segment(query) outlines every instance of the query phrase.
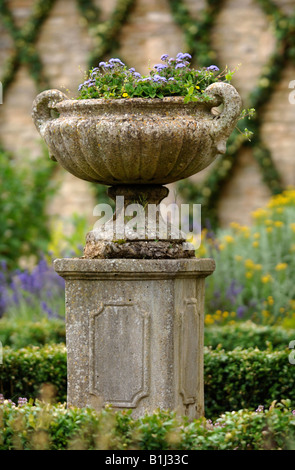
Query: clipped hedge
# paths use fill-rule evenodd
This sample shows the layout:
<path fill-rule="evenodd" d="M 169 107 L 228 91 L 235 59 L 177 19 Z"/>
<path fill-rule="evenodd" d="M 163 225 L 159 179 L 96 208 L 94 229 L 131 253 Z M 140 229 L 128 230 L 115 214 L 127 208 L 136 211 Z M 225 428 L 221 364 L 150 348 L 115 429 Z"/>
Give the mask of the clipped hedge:
<path fill-rule="evenodd" d="M 23 348 L 29 346 L 37 346 L 49 344 L 66 343 L 65 322 L 62 320 L 44 318 L 37 322 L 29 322 L 19 319 L 10 319 L 2 318 L 0 321 L 0 341 L 3 346 L 8 346 L 15 349 Z"/>
<path fill-rule="evenodd" d="M 272 405 L 269 410 L 226 412 L 214 422 L 202 418 L 189 423 L 185 417 L 176 417 L 175 413 L 167 411 L 158 411 L 138 419 L 133 419 L 129 410 L 115 413 L 109 408 L 98 413 L 90 408 L 77 409 L 73 408 L 67 409 L 61 405 L 53 406 L 42 402 L 16 405 L 5 401 L 0 406 L 0 450 L 137 450 L 267 450 L 274 449 L 295 450 L 295 417 L 289 402 Z"/>
<path fill-rule="evenodd" d="M 267 349 L 270 347 L 274 349 L 284 349 L 288 348 L 290 341 L 295 340 L 295 329 L 287 329 L 277 326 L 268 326 L 258 325 L 250 321 L 245 323 L 237 323 L 232 325 L 214 326 L 206 327 L 204 335 L 205 345 L 213 349 L 220 348 L 230 351 L 237 348 L 247 349 L 251 347 L 263 350 Z"/>
<path fill-rule="evenodd" d="M 0 367 L 0 391 L 3 395 L 14 399 L 19 396 L 36 398 L 40 396 L 42 384 L 50 384 L 53 388 L 53 392 L 56 400 L 62 402 L 66 401 L 67 389 L 67 361 L 66 348 L 64 344 L 58 345 L 47 345 L 43 347 L 34 346 L 20 349 L 21 350 L 14 350 L 8 347 L 3 347 L 3 363 Z"/>
<path fill-rule="evenodd" d="M 245 350 L 240 349 L 236 349 L 232 351 L 218 350 L 211 350 L 205 347 L 204 366 L 205 400 L 206 417 L 217 416 L 225 410 L 237 410 L 243 408 L 253 408 L 260 404 L 265 406 L 269 406 L 273 400 L 290 399 L 295 409 L 295 365 L 290 364 L 289 359 L 290 350 L 282 350 L 272 351 L 268 350 L 262 351 L 253 348 Z"/>
<path fill-rule="evenodd" d="M 295 329 L 286 329 L 276 326 L 266 326 L 258 325 L 252 322 L 245 323 L 237 323 L 233 325 L 211 326 L 205 328 L 205 345 L 214 349 L 218 348 L 229 351 L 238 348 L 247 349 L 251 347 L 261 349 L 286 349 L 291 341 L 295 339 Z M 0 340 L 3 346 L 9 346 L 14 349 L 35 345 L 40 346 L 47 344 L 66 343 L 65 322 L 62 320 L 44 318 L 37 322 L 29 322 L 19 319 L 10 319 L 2 318 L 0 321 Z"/>
<path fill-rule="evenodd" d="M 231 411 L 244 408 L 255 409 L 259 405 L 269 406 L 273 400 L 290 399 L 295 409 L 295 365 L 290 365 L 289 358 L 290 350 L 272 351 L 261 351 L 257 349 L 226 351 L 205 348 L 204 359 L 205 403 L 206 416 L 209 418 L 217 416 L 225 410 Z M 7 348 L 3 349 L 3 363 L 0 367 L 0 393 L 10 398 L 15 399 L 19 396 L 34 398 L 39 396 L 41 384 L 52 383 L 56 390 L 56 400 L 62 402 L 66 400 L 66 372 L 67 368 L 66 359 L 66 347 L 62 345 L 24 348 L 18 351 Z"/>

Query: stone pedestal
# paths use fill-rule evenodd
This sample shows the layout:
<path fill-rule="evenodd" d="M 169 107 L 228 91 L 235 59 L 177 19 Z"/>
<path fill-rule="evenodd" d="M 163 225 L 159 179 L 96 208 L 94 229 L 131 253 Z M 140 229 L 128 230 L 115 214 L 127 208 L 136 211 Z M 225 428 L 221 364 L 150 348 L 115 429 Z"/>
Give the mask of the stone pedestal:
<path fill-rule="evenodd" d="M 169 260 L 95 259 L 61 259 L 55 261 L 55 270 L 66 280 L 66 323 L 68 366 L 68 406 L 86 407 L 91 406 L 98 410 L 106 404 L 111 404 L 115 410 L 132 408 L 134 417 L 142 416 L 145 412 L 150 413 L 159 408 L 175 410 L 181 415 L 187 415 L 191 420 L 204 415 L 203 370 L 203 313 L 205 277 L 214 272 L 215 264 L 212 259 L 195 259 Z"/>

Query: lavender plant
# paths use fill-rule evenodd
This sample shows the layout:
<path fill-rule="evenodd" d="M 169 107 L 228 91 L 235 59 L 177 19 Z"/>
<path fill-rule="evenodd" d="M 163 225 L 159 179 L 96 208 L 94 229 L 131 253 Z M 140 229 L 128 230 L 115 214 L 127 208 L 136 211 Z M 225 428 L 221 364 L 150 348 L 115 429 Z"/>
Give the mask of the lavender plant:
<path fill-rule="evenodd" d="M 32 271 L 26 270 L 16 270 L 12 272 L 8 270 L 5 262 L 1 262 L 0 279 L 0 317 L 24 319 L 36 321 L 38 319 L 45 317 L 52 319 L 60 318 L 64 319 L 64 281 L 47 262 L 45 259 L 41 259 Z"/>

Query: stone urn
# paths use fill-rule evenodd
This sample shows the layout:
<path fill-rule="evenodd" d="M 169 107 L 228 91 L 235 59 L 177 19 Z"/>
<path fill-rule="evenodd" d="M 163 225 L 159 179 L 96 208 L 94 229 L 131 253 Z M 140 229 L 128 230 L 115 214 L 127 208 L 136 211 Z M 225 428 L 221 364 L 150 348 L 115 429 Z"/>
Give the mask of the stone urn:
<path fill-rule="evenodd" d="M 127 230 L 118 237 L 113 223 L 118 220 L 128 205 L 132 203 L 143 203 L 146 209 L 151 203 L 159 207 L 160 203 L 168 194 L 168 189 L 164 185 L 189 177 L 201 171 L 213 162 L 217 155 L 225 153 L 227 140 L 234 128 L 240 115 L 242 103 L 239 94 L 232 85 L 222 82 L 216 82 L 205 89 L 210 98 L 207 102 L 194 102 L 184 103 L 183 97 L 169 97 L 162 99 L 131 98 L 127 99 L 98 99 L 72 100 L 58 90 L 48 90 L 39 94 L 33 104 L 32 116 L 37 129 L 49 148 L 51 159 L 57 162 L 70 173 L 81 179 L 110 186 L 109 194 L 115 201 L 118 196 L 124 196 L 124 204 L 102 228 L 93 230 L 87 234 L 84 257 L 91 258 L 185 258 L 194 256 L 194 248 L 186 243 L 186 236 L 176 227 L 170 226 L 163 237 L 159 229 L 160 213 L 152 228 L 147 222 L 144 232 L 135 236 Z M 212 109 L 222 104 L 223 108 L 220 114 L 212 114 Z M 147 220 L 147 208 L 143 216 Z"/>

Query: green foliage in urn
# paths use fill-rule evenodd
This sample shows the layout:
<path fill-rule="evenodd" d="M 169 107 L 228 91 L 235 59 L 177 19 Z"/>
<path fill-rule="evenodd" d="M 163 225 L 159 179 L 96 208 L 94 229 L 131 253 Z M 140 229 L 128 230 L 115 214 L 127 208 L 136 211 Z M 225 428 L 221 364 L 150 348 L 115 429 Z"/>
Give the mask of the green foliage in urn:
<path fill-rule="evenodd" d="M 169 58 L 168 54 L 161 55 L 161 63 L 155 65 L 150 71 L 149 75 L 143 76 L 133 68 L 128 68 L 119 58 L 113 58 L 106 62 L 100 62 L 98 67 L 93 68 L 85 80 L 79 87 L 79 99 L 98 98 L 131 98 L 135 97 L 150 98 L 158 98 L 162 99 L 166 96 L 184 96 L 185 102 L 192 101 L 208 101 L 209 97 L 204 90 L 211 84 L 218 81 L 231 81 L 233 72 L 227 69 L 220 73 L 218 66 L 212 65 L 196 71 L 190 67 L 191 54 L 179 52 L 175 58 Z"/>

